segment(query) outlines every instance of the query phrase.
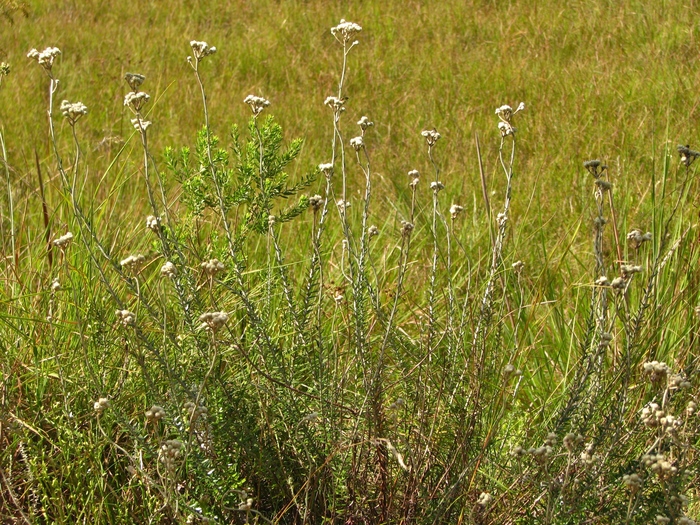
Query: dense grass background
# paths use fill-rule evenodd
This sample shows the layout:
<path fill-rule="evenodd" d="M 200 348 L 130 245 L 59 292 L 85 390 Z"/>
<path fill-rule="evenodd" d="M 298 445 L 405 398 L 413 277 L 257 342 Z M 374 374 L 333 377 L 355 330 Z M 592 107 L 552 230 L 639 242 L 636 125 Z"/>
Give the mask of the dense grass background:
<path fill-rule="evenodd" d="M 139 250 L 155 258 L 159 248 L 143 234 L 143 218 L 150 213 L 142 180 L 141 145 L 124 104 L 126 71 L 146 74 L 145 90 L 151 93 L 149 147 L 167 182 L 174 210 L 181 210 L 178 185 L 164 167 L 164 148 L 192 144 L 203 122 L 200 94 L 187 61 L 190 39 L 205 40 L 219 51 L 202 65 L 213 132 L 229 145 L 231 124 L 243 126 L 251 112 L 241 101 L 250 93 L 266 97 L 287 139 L 303 137 L 303 149 L 288 171 L 295 181 L 329 159 L 333 131 L 325 97 L 336 92 L 340 50 L 328 29 L 343 18 L 361 23 L 363 30 L 348 62 L 346 130 L 363 114 L 375 122 L 367 141 L 372 157 L 373 201 L 368 220 L 382 231 L 372 248 L 381 300 L 390 305 L 399 257 L 398 222 L 408 217 L 411 201 L 407 172 L 417 168 L 424 174 L 404 298 L 395 323 L 411 341 L 421 341 L 431 255 L 429 165 L 421 130 L 436 127 L 443 136 L 435 153 L 446 189 L 440 196 L 444 214 L 452 202 L 466 207 L 457 227 L 454 269 L 458 292 L 473 294 L 467 309 L 475 315 L 489 266 L 494 227 L 489 225 L 482 195 L 474 138 L 478 133 L 492 207 L 499 211 L 505 191 L 494 108 L 524 101 L 528 109 L 519 116 L 513 204 L 503 264 L 524 260 L 527 271 L 519 278 L 499 276 L 500 295 L 487 367 L 464 380 L 472 387 L 484 379 L 484 398 L 492 401 L 473 430 L 460 410 L 436 400 L 432 455 L 419 491 L 393 466 L 393 503 L 368 495 L 359 502 L 393 509 L 415 489 L 425 514 L 400 518 L 436 523 L 445 518 L 483 523 L 567 522 L 609 512 L 605 520 L 623 523 L 626 501 L 619 482 L 643 451 L 635 414 L 655 395 L 639 377 L 639 365 L 648 359 L 668 360 L 697 381 L 696 261 L 697 181 L 682 186 L 686 172 L 674 157 L 676 144 L 698 145 L 698 70 L 694 67 L 699 29 L 693 2 L 640 1 L 504 2 L 225 2 L 30 2 L 1 22 L 0 59 L 13 68 L 0 87 L 0 129 L 5 140 L 15 210 L 16 260 L 11 259 L 7 192 L 2 195 L 3 304 L 0 310 L 3 383 L 0 435 L 6 479 L 38 522 L 90 519 L 107 523 L 147 519 L 178 520 L 169 486 L 127 476 L 119 446 L 157 435 L 156 429 L 133 430 L 151 403 L 182 405 L 174 376 L 142 375 L 128 351 L 133 341 L 114 328 L 112 297 L 96 285 L 100 274 L 83 249 L 50 268 L 45 256 L 45 226 L 36 165 L 42 171 L 51 235 L 57 237 L 76 224 L 57 170 L 46 121 L 47 76 L 26 57 L 28 49 L 58 46 L 63 52 L 53 68 L 61 82 L 55 99 L 81 100 L 91 111 L 78 125 L 83 154 L 82 197 L 97 230 L 118 259 Z M 356 466 L 344 417 L 272 385 L 246 364 L 218 369 L 220 382 L 208 396 L 217 458 L 235 457 L 238 462 L 219 479 L 186 495 L 206 508 L 238 504 L 239 488 L 252 492 L 263 515 L 281 522 L 302 521 L 302 507 L 292 497 L 307 476 L 319 493 L 309 521 L 370 519 L 351 505 L 362 486 L 380 486 L 386 461 L 358 446 L 358 465 L 379 464 L 377 475 Z M 574 403 L 580 421 L 587 413 L 571 396 L 590 325 L 591 283 L 596 278 L 591 220 L 596 215 L 592 179 L 581 164 L 592 157 L 608 163 L 621 239 L 633 228 L 655 232 L 653 246 L 636 252 L 622 245 L 623 258 L 649 268 L 663 256 L 663 219 L 680 195 L 682 204 L 670 226 L 668 243 L 683 238 L 653 288 L 651 314 L 633 339 L 621 312 L 616 337 L 638 341 L 632 359 L 635 380 L 617 370 L 630 355 L 622 341 L 610 352 L 599 412 L 591 411 L 590 438 L 604 445 L 618 386 L 624 380 L 633 398 L 620 418 L 630 425 L 629 433 L 610 440 L 627 448 L 629 459 L 616 450 L 606 475 L 584 482 L 608 495 L 572 514 L 551 515 L 559 503 L 552 488 L 567 459 L 564 451 L 546 473 L 520 469 L 507 458 L 511 447 L 569 430 L 565 404 Z M 289 384 L 355 407 L 365 393 L 360 383 L 364 362 L 353 353 L 350 310 L 329 308 L 323 329 L 347 374 L 329 370 L 295 355 L 286 325 L 269 321 L 276 338 L 300 371 Z M 409 397 L 423 348 L 420 344 L 390 358 L 385 405 L 399 397 L 410 400 L 405 417 L 387 416 L 385 434 L 405 437 L 402 450 L 425 443 L 412 435 L 412 417 L 424 418 L 431 399 Z M 301 283 L 310 251 L 311 212 L 280 228 L 280 239 L 292 281 Z M 207 382 L 210 350 L 233 362 L 242 356 L 191 334 L 192 354 L 168 357 L 195 380 Z M 339 272 L 342 230 L 335 216 L 323 240 L 329 267 L 325 303 L 332 304 L 333 287 L 343 282 Z M 246 241 L 252 297 L 264 302 L 266 241 L 264 236 Z M 350 223 L 361 220 L 364 177 L 354 166 L 349 169 Z M 156 284 L 156 263 L 143 287 L 161 301 L 168 320 L 179 316 L 166 288 Z M 522 388 L 499 395 L 501 368 L 511 361 L 524 371 Z M 191 268 L 221 252 L 221 237 L 192 246 Z M 492 515 L 469 509 L 485 486 L 501 496 Z M 103 394 L 113 397 L 115 413 L 96 426 L 91 402 Z M 650 519 L 663 508 L 661 491 L 651 492 L 632 524 Z M 68 299 L 59 306 L 45 292 L 55 272 L 65 279 Z M 295 422 L 317 408 L 334 426 L 307 430 Z M 71 128 L 56 115 L 59 150 L 71 158 Z M 221 290 L 203 298 L 232 312 L 242 304 Z M 461 495 L 450 492 L 463 466 L 474 469 Z M 606 228 L 604 250 L 610 265 L 617 257 L 612 228 Z M 340 379 L 345 392 L 328 394 L 321 385 Z M 441 356 L 424 378 L 429 381 L 443 373 Z M 126 283 L 116 283 L 118 293 L 133 300 L 137 295 Z M 160 326 L 150 323 L 143 341 L 158 338 Z M 208 469 L 207 458 L 189 471 L 194 478 Z M 685 486 L 691 496 L 698 476 L 689 473 Z M 90 499 L 99 494 L 109 502 L 91 509 Z M 322 175 L 307 193 L 323 193 Z M 641 285 L 630 293 L 631 304 L 639 304 Z M 312 476 L 326 461 L 333 473 Z M 446 385 L 464 376 L 447 370 Z M 106 471 L 104 481 L 85 472 Z M 697 434 L 686 458 L 697 452 Z M 377 430 L 370 416 L 366 436 Z M 271 372 L 279 363 L 266 354 Z M 281 293 L 272 306 L 285 308 Z M 347 472 L 359 477 L 339 484 Z M 61 320 L 46 322 L 47 311 Z"/>

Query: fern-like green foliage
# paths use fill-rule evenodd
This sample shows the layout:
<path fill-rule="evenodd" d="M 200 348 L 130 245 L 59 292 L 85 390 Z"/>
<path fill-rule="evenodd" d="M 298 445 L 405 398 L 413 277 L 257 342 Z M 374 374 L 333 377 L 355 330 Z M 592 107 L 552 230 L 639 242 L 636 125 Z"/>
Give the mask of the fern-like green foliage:
<path fill-rule="evenodd" d="M 282 129 L 270 115 L 262 124 L 253 117 L 248 124 L 248 137 L 242 139 L 238 125 L 234 125 L 231 132 L 232 142 L 230 151 L 220 147 L 220 139 L 203 128 L 198 132 L 194 155 L 187 146 L 180 149 L 167 148 L 165 152 L 166 165 L 182 188 L 181 201 L 185 206 L 190 218 L 202 216 L 208 208 L 228 215 L 234 212 L 244 219 L 237 223 L 234 235 L 237 247 L 241 245 L 253 231 L 262 235 L 267 232 L 270 216 L 274 215 L 274 223 L 289 222 L 308 208 L 308 197 L 301 192 L 315 180 L 316 171 L 311 172 L 295 183 L 290 183 L 286 168 L 298 157 L 303 145 L 303 139 L 294 139 L 285 147 Z M 296 202 L 289 204 L 285 202 L 296 198 Z"/>

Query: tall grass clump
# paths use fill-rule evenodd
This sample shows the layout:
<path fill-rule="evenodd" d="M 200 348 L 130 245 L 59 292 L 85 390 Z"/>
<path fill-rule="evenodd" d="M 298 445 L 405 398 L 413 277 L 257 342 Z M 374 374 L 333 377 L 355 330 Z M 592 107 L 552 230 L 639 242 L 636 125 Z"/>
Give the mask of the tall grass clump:
<path fill-rule="evenodd" d="M 13 205 L 17 190 L 5 142 L 12 132 L 0 134 L 6 183 L 2 221 L 3 274 L 0 482 L 3 521 L 21 523 L 431 523 L 696 523 L 698 473 L 698 309 L 695 150 L 679 145 L 677 162 L 667 150 L 649 173 L 649 214 L 644 225 L 632 224 L 636 196 L 619 195 L 602 160 L 583 161 L 580 178 L 590 190 L 590 219 L 575 226 L 591 233 L 590 252 L 567 252 L 588 268 L 585 280 L 555 287 L 547 252 L 541 267 L 527 267 L 527 245 L 511 242 L 519 234 L 512 203 L 524 197 L 517 139 L 531 108 L 500 105 L 475 149 L 484 200 L 469 211 L 441 148 L 446 138 L 436 129 L 417 129 L 405 146 L 422 152 L 422 165 L 407 165 L 394 202 L 377 193 L 375 122 L 355 110 L 348 78 L 362 64 L 360 24 L 340 20 L 327 37 L 337 51 L 336 85 L 325 99 L 326 124 L 316 135 L 288 141 L 262 93 L 248 95 L 249 121 L 226 131 L 211 119 L 209 85 L 217 48 L 197 39 L 189 42 L 190 96 L 203 121 L 190 146 L 169 146 L 162 155 L 150 148 L 159 119 L 142 73 L 126 73 L 125 104 L 132 134 L 95 185 L 80 127 L 93 110 L 62 91 L 60 49 L 31 50 L 27 56 L 45 93 L 50 162 L 36 162 L 42 201 L 38 220 L 18 216 Z M 299 167 L 305 142 L 325 140 L 326 156 Z M 482 157 L 480 141 L 493 141 L 495 158 Z M 1 64 L 0 88 L 7 89 L 9 66 Z M 133 203 L 114 196 L 135 195 Z"/>

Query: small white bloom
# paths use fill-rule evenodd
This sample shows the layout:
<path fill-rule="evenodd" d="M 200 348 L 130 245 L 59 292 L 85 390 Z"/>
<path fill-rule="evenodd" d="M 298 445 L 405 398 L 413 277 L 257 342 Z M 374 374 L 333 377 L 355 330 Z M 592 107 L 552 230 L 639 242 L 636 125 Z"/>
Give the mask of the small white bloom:
<path fill-rule="evenodd" d="M 171 278 L 175 277 L 177 275 L 177 271 L 175 266 L 172 262 L 168 261 L 166 262 L 165 262 L 161 268 L 160 272 L 163 276 Z"/>
<path fill-rule="evenodd" d="M 464 208 L 462 206 L 455 204 L 453 204 L 450 208 L 451 219 L 456 219 L 458 215 L 462 212 Z"/>
<path fill-rule="evenodd" d="M 358 136 L 351 139 L 350 140 L 350 145 L 355 149 L 353 150 L 358 151 L 364 147 L 364 143 L 363 138 L 362 136 Z"/>
<path fill-rule="evenodd" d="M 324 200 L 320 195 L 314 195 L 310 197 L 309 198 L 309 206 L 313 211 L 315 213 L 317 212 L 322 208 L 325 201 Z"/>
<path fill-rule="evenodd" d="M 337 26 L 331 28 L 331 34 L 341 43 L 345 45 L 349 42 L 354 39 L 355 35 L 361 31 L 362 27 L 356 23 L 348 22 L 343 19 L 342 18 Z M 356 45 L 356 41 L 353 41 L 353 45 Z"/>
<path fill-rule="evenodd" d="M 374 122 L 370 121 L 368 117 L 364 116 L 362 116 L 360 120 L 357 123 L 360 127 L 363 133 L 370 127 L 374 126 Z"/>
<path fill-rule="evenodd" d="M 229 318 L 229 315 L 225 312 L 209 312 L 201 315 L 200 314 L 199 321 L 203 324 L 199 327 L 205 329 L 207 328 L 215 332 L 225 325 Z"/>
<path fill-rule="evenodd" d="M 146 228 L 154 232 L 158 233 L 160 228 L 160 219 L 152 215 L 148 215 L 146 219 Z"/>
<path fill-rule="evenodd" d="M 427 143 L 429 147 L 433 147 L 436 143 L 442 136 L 434 129 L 432 130 L 425 130 L 420 133 L 425 138 Z"/>
<path fill-rule="evenodd" d="M 333 171 L 333 164 L 331 163 L 321 163 L 323 164 L 319 164 L 318 168 L 326 177 L 330 177 L 332 175 Z"/>
<path fill-rule="evenodd" d="M 140 131 L 138 132 L 144 133 L 149 128 L 152 123 L 151 121 L 147 121 L 139 117 L 137 118 L 131 119 L 131 122 L 135 130 Z"/>
<path fill-rule="evenodd" d="M 270 106 L 270 102 L 264 98 L 252 95 L 248 95 L 244 100 L 244 103 L 248 104 L 252 111 L 253 115 L 257 117 L 266 107 Z"/>
<path fill-rule="evenodd" d="M 200 60 L 205 57 L 213 54 L 217 51 L 216 47 L 210 46 L 205 42 L 193 40 L 189 42 L 194 55 L 197 60 Z"/>
<path fill-rule="evenodd" d="M 222 262 L 215 258 L 206 261 L 201 263 L 200 266 L 206 274 L 212 277 L 225 270 L 225 266 Z"/>
<path fill-rule="evenodd" d="M 87 107 L 81 102 L 71 103 L 67 100 L 63 100 L 60 106 L 60 109 L 64 117 L 69 121 L 70 125 L 74 125 L 80 118 L 88 113 Z"/>
<path fill-rule="evenodd" d="M 43 67 L 47 72 L 51 71 L 54 61 L 57 56 L 61 54 L 60 48 L 54 47 L 49 47 L 40 52 L 36 49 L 33 49 L 28 52 L 27 57 L 35 59 L 39 65 Z"/>
<path fill-rule="evenodd" d="M 97 414 L 100 415 L 109 407 L 111 403 L 110 403 L 109 399 L 104 397 L 100 397 L 94 404 L 94 409 Z"/>
<path fill-rule="evenodd" d="M 445 188 L 444 184 L 442 182 L 438 181 L 435 181 L 431 182 L 430 187 L 433 191 L 437 193 L 438 192 Z"/>
<path fill-rule="evenodd" d="M 136 314 L 128 310 L 116 310 L 115 314 L 120 323 L 125 327 L 134 325 L 136 317 Z"/>
<path fill-rule="evenodd" d="M 145 261 L 145 257 L 141 254 L 136 255 L 131 255 L 124 259 L 120 261 L 120 265 L 125 269 L 129 270 L 133 272 L 137 272 L 141 267 Z"/>
<path fill-rule="evenodd" d="M 369 238 L 371 238 L 379 234 L 379 230 L 376 225 L 372 225 L 368 227 L 367 233 Z"/>
<path fill-rule="evenodd" d="M 128 107 L 135 113 L 139 113 L 145 104 L 150 100 L 150 96 L 144 92 L 137 92 L 133 91 L 126 94 L 124 101 L 124 106 Z"/>
<path fill-rule="evenodd" d="M 477 504 L 483 507 L 485 507 L 489 505 L 493 500 L 493 496 L 487 492 L 482 492 L 479 497 L 477 501 Z"/>
<path fill-rule="evenodd" d="M 71 242 L 74 236 L 71 232 L 67 232 L 67 233 L 60 237 L 52 241 L 53 245 L 62 249 L 65 249 Z"/>

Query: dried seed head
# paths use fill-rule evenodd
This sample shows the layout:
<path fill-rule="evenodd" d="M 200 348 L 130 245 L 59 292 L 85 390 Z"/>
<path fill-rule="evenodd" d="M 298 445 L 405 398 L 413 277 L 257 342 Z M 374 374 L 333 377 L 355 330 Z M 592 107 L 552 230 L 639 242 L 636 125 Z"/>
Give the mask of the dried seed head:
<path fill-rule="evenodd" d="M 336 203 L 336 204 L 338 208 L 341 213 L 345 213 L 347 210 L 347 208 L 351 207 L 351 202 L 349 201 L 344 201 L 343 199 L 339 199 Z"/>
<path fill-rule="evenodd" d="M 402 225 L 401 232 L 402 236 L 406 237 L 410 235 L 414 228 L 414 224 L 410 222 L 403 220 L 402 219 L 401 224 Z"/>
<path fill-rule="evenodd" d="M 597 179 L 602 175 L 605 170 L 607 170 L 607 166 L 602 164 L 601 161 L 596 159 L 597 160 L 590 160 L 583 163 L 585 169 L 586 169 Z"/>
<path fill-rule="evenodd" d="M 127 83 L 133 92 L 137 92 L 139 87 L 142 85 L 145 80 L 145 76 L 137 73 L 133 73 L 127 72 L 124 78 Z"/>
<path fill-rule="evenodd" d="M 700 152 L 695 151 L 690 149 L 689 145 L 679 145 L 677 148 L 680 158 L 680 162 L 687 167 L 688 167 L 700 156 Z"/>
<path fill-rule="evenodd" d="M 516 274 L 521 274 L 524 269 L 525 265 L 522 261 L 519 260 L 512 264 L 512 267 Z"/>

